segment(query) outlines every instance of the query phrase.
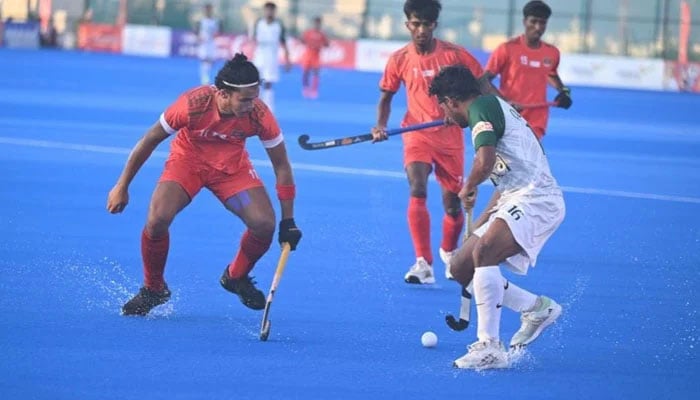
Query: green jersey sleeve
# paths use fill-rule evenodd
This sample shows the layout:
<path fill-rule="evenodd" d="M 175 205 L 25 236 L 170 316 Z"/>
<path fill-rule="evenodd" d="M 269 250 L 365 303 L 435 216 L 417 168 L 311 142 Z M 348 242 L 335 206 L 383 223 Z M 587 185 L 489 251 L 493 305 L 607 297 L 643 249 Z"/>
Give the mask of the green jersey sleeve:
<path fill-rule="evenodd" d="M 476 99 L 469 107 L 469 125 L 471 129 L 472 140 L 475 152 L 480 146 L 495 146 L 504 133 L 505 129 L 505 117 L 501 105 L 496 96 L 490 95 L 484 95 Z"/>

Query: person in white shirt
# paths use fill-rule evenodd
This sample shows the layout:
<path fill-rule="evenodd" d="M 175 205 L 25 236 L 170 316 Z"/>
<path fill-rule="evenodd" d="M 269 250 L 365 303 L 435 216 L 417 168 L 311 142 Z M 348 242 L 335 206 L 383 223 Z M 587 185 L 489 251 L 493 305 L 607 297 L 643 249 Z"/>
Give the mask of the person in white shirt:
<path fill-rule="evenodd" d="M 285 28 L 282 22 L 276 18 L 276 4 L 272 2 L 266 2 L 263 8 L 264 12 L 264 16 L 256 21 L 251 34 L 251 38 L 255 44 L 254 62 L 260 72 L 263 83 L 261 90 L 260 97 L 272 111 L 274 108 L 274 99 L 273 84 L 279 80 L 279 66 L 278 51 L 281 44 L 284 53 L 285 65 L 285 70 L 288 71 L 291 67 L 289 52 L 286 42 L 286 35 Z"/>
<path fill-rule="evenodd" d="M 215 38 L 221 31 L 221 25 L 219 20 L 213 17 L 213 8 L 211 4 L 204 4 L 204 16 L 198 21 L 196 30 L 198 41 L 198 57 L 200 60 L 200 78 L 202 86 L 210 84 L 210 78 L 212 65 L 216 57 L 216 49 Z"/>

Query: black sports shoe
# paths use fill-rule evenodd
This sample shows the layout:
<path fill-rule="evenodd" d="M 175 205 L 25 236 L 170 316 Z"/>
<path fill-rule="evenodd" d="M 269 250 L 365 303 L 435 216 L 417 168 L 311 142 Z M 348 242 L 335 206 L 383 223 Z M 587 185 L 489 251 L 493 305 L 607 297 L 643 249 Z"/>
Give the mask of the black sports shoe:
<path fill-rule="evenodd" d="M 256 310 L 262 310 L 265 306 L 265 297 L 262 291 L 258 290 L 255 286 L 255 282 L 247 275 L 237 279 L 230 278 L 228 274 L 228 265 L 222 275 L 220 282 L 223 288 L 232 293 L 236 294 L 244 305 L 249 308 Z"/>
<path fill-rule="evenodd" d="M 167 286 L 160 292 L 153 291 L 144 286 L 140 289 L 138 294 L 137 294 L 122 307 L 122 315 L 128 316 L 132 315 L 145 316 L 154 308 L 159 305 L 166 303 L 171 298 L 171 293 Z"/>

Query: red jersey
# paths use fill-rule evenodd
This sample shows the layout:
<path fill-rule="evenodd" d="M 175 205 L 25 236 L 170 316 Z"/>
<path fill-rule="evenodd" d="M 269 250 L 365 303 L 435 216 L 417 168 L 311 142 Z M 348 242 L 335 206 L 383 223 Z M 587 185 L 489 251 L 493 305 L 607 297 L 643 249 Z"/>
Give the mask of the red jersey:
<path fill-rule="evenodd" d="M 431 54 L 419 54 L 412 42 L 392 54 L 389 59 L 379 85 L 382 91 L 395 92 L 399 90 L 401 83 L 405 84 L 407 95 L 407 111 L 402 122 L 402 126 L 410 125 L 443 119 L 444 114 L 436 98 L 429 95 L 429 87 L 432 80 L 443 67 L 454 65 L 462 65 L 466 67 L 478 78 L 482 75 L 483 71 L 478 61 L 461 46 L 436 39 L 436 46 Z M 445 148 L 464 148 L 463 130 L 458 126 L 452 125 L 447 127 L 432 128 L 404 134 L 403 139 L 405 144 L 409 142 L 418 141 Z"/>
<path fill-rule="evenodd" d="M 319 55 L 323 47 L 329 44 L 328 38 L 326 36 L 322 31 L 314 29 L 309 29 L 303 33 L 302 39 L 305 46 L 305 52 L 310 53 L 315 55 Z"/>
<path fill-rule="evenodd" d="M 560 59 L 559 50 L 554 46 L 543 41 L 538 49 L 528 47 L 523 34 L 502 44 L 493 52 L 487 64 L 485 69 L 495 75 L 500 75 L 500 91 L 510 101 L 520 104 L 535 104 L 547 102 L 547 92 L 548 76 L 556 75 Z M 544 133 L 547 125 L 549 113 L 548 107 L 524 109 L 520 112 L 540 138 Z"/>
<path fill-rule="evenodd" d="M 257 135 L 265 148 L 275 147 L 284 140 L 277 122 L 268 107 L 259 99 L 255 99 L 252 111 L 240 117 L 221 115 L 215 101 L 216 88 L 212 86 L 200 86 L 185 92 L 160 115 L 160 123 L 165 131 L 176 136 L 171 145 L 171 154 L 200 160 L 212 168 L 230 174 L 238 172 L 240 168 L 249 167 L 249 156 L 244 146 L 246 138 Z"/>

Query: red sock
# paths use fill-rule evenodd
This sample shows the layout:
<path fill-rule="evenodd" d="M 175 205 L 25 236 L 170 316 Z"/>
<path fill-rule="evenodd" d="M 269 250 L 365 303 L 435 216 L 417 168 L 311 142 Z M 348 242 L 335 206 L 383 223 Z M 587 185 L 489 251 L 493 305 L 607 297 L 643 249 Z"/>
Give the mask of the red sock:
<path fill-rule="evenodd" d="M 141 247 L 144 275 L 144 283 L 146 287 L 152 290 L 161 292 L 165 287 L 164 273 L 169 247 L 169 233 L 166 232 L 165 236 L 155 239 L 150 238 L 144 228 L 141 238 Z"/>
<path fill-rule="evenodd" d="M 444 214 L 442 228 L 443 236 L 441 248 L 446 251 L 452 251 L 457 248 L 459 239 L 464 223 L 464 215 L 460 213 L 456 216 L 452 216 L 448 214 Z"/>
<path fill-rule="evenodd" d="M 317 91 L 319 86 L 319 76 L 315 75 L 311 77 L 311 88 L 313 91 Z"/>
<path fill-rule="evenodd" d="M 409 199 L 408 212 L 408 222 L 409 228 L 417 258 L 422 256 L 431 266 L 433 261 L 430 240 L 430 218 L 426 204 L 426 199 L 411 196 Z"/>
<path fill-rule="evenodd" d="M 253 268 L 255 264 L 265 253 L 269 248 L 272 241 L 272 237 L 266 240 L 263 240 L 255 236 L 248 230 L 246 230 L 241 239 L 240 248 L 233 262 L 229 264 L 228 273 L 230 278 L 237 279 L 247 275 Z"/>

